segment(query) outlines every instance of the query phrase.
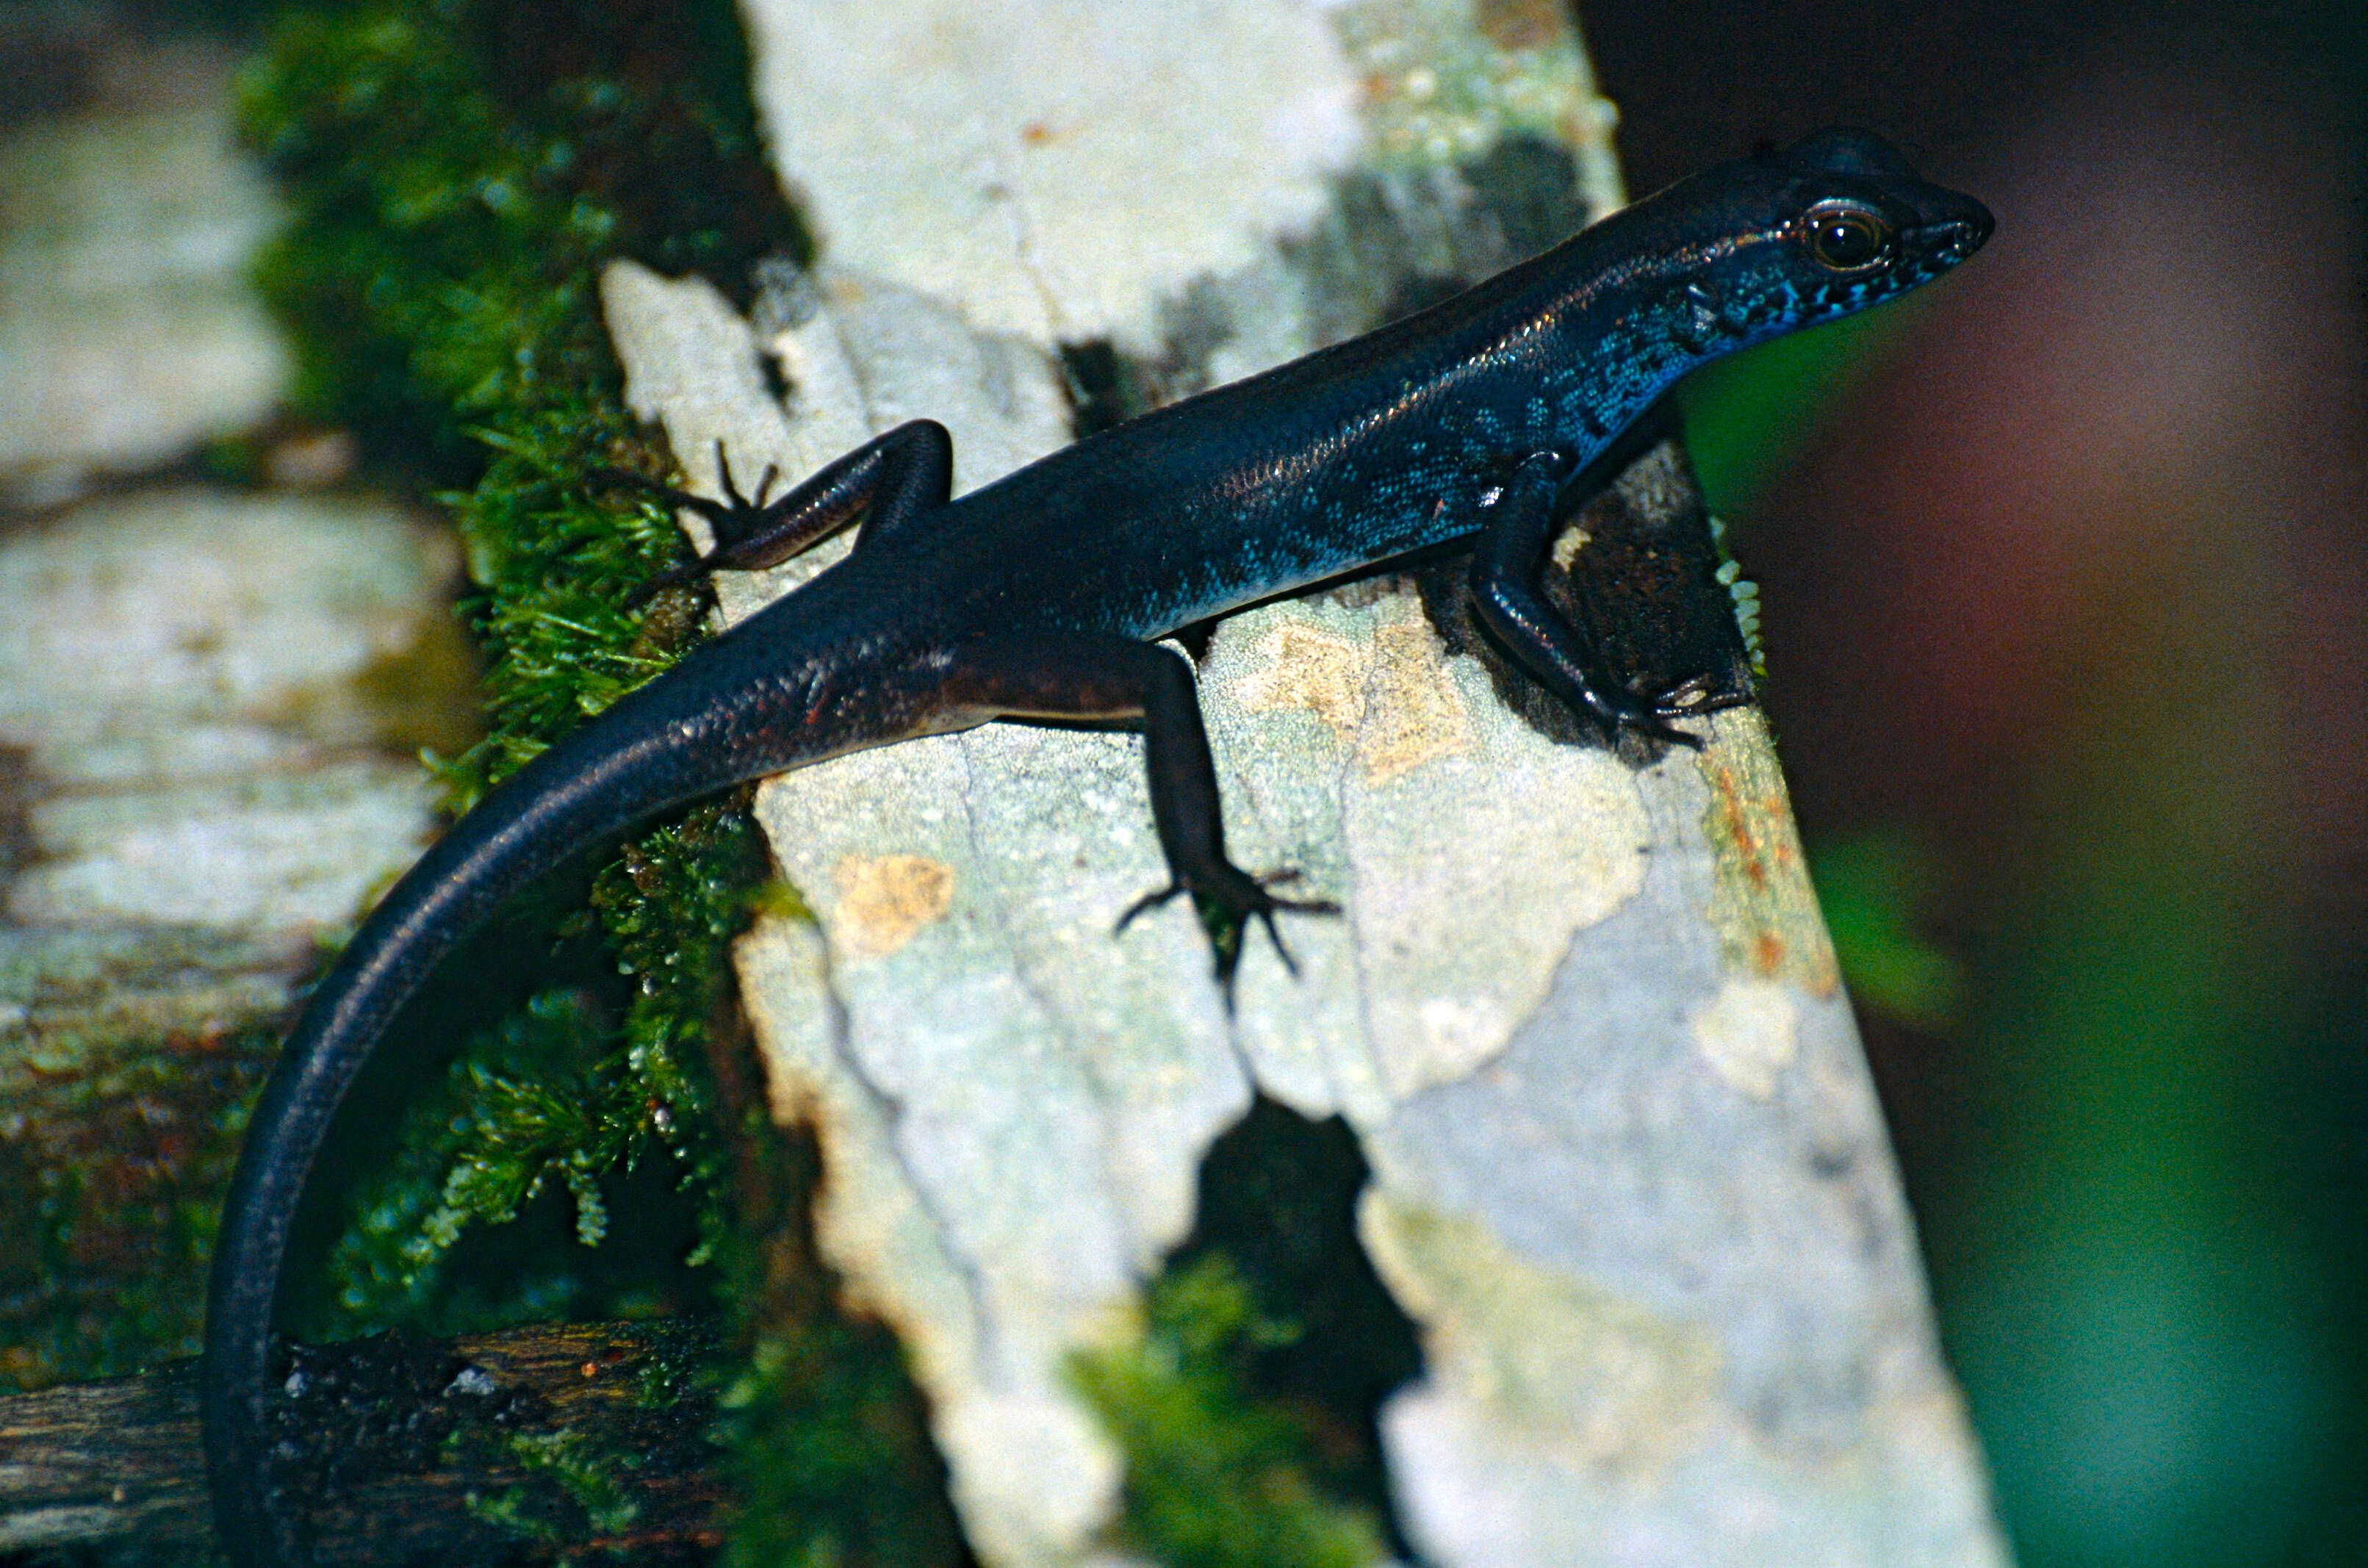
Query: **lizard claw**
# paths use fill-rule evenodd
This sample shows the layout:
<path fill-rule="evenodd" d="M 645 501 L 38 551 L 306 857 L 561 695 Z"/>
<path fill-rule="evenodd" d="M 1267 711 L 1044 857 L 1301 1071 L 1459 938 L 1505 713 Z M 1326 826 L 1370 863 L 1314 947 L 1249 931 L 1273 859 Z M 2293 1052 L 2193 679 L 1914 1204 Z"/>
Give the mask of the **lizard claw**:
<path fill-rule="evenodd" d="M 1145 894 L 1136 900 L 1120 915 L 1113 928 L 1112 937 L 1121 935 L 1137 917 L 1147 911 L 1163 906 L 1187 891 L 1182 882 L 1171 881 L 1167 886 Z"/>
<path fill-rule="evenodd" d="M 1698 673 L 1661 691 L 1652 700 L 1652 711 L 1659 718 L 1689 717 L 1699 714 L 1711 693 L 1712 682 L 1707 675 Z"/>
<path fill-rule="evenodd" d="M 778 464 L 768 462 L 752 494 L 743 495 L 739 490 L 728 460 L 724 441 L 719 437 L 714 444 L 720 487 L 730 503 L 725 509 L 744 527 L 768 510 L 768 498 L 781 474 Z"/>
<path fill-rule="evenodd" d="M 605 466 L 593 470 L 589 477 L 596 485 L 634 490 L 667 506 L 689 510 L 708 521 L 714 537 L 714 548 L 695 560 L 663 571 L 630 588 L 622 607 L 629 610 L 641 607 L 663 590 L 710 576 L 716 571 L 739 565 L 735 553 L 767 522 L 768 498 L 780 475 L 778 465 L 767 464 L 751 496 L 741 493 L 722 439 L 715 443 L 718 486 L 726 499 L 720 501 L 698 495 L 625 469 Z"/>

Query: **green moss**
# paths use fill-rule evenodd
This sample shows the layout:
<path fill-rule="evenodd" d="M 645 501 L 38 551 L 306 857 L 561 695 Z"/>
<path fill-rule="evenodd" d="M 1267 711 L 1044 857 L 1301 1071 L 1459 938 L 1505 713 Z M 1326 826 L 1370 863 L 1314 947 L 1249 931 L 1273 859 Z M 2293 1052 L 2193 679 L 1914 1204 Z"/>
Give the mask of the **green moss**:
<path fill-rule="evenodd" d="M 607 1226 L 599 1179 L 632 1153 L 633 1129 L 608 1113 L 619 1093 L 612 1037 L 584 994 L 564 990 L 543 992 L 465 1049 L 439 1085 L 407 1106 L 393 1155 L 370 1174 L 330 1260 L 336 1306 L 354 1323 L 399 1322 L 444 1329 L 474 1326 L 483 1313 L 439 1301 L 440 1266 L 470 1224 L 508 1222 L 548 1185 L 558 1185 L 575 1201 L 575 1235 L 586 1245 L 598 1243 Z"/>
<path fill-rule="evenodd" d="M 702 631 L 701 602 L 680 592 L 629 612 L 623 596 L 684 548 L 662 508 L 587 495 L 583 476 L 600 464 L 666 472 L 667 456 L 629 419 L 597 312 L 598 268 L 625 256 L 674 274 L 697 269 L 737 295 L 759 256 L 807 248 L 757 153 L 745 55 L 729 2 L 375 0 L 287 11 L 245 91 L 248 132 L 279 174 L 295 217 L 259 274 L 298 341 L 300 412 L 356 427 L 379 468 L 441 491 L 461 528 L 477 593 L 466 609 L 487 653 L 485 738 L 438 766 L 454 811 L 674 660 Z M 730 1551 L 735 1561 L 939 1565 L 962 1555 L 918 1402 L 886 1329 L 842 1315 L 804 1227 L 812 1163 L 785 1162 L 741 1060 L 724 954 L 757 900 L 794 913 L 796 897 L 769 883 L 744 799 L 699 806 L 639 836 L 592 871 L 570 914 L 546 892 L 529 928 L 596 934 L 609 958 L 605 975 L 555 960 L 526 1005 L 465 1043 L 438 1082 L 414 1095 L 386 1153 L 357 1179 L 350 1220 L 331 1245 L 332 1314 L 348 1327 L 396 1319 L 448 1329 L 586 1301 L 527 1245 L 507 1250 L 495 1295 L 460 1283 L 471 1233 L 541 1216 L 563 1196 L 575 1240 L 599 1241 L 621 1182 L 655 1168 L 698 1195 L 699 1256 L 723 1259 L 744 1324 L 725 1430 L 746 1499 Z M 600 1479 L 557 1447 L 529 1459 L 576 1493 Z M 477 1501 L 530 1528 L 517 1497 Z M 606 1504 L 577 1495 L 597 1526 Z"/>
<path fill-rule="evenodd" d="M 702 805 L 624 847 L 591 881 L 589 909 L 611 954 L 623 1005 L 578 986 L 548 987 L 471 1041 L 427 1092 L 412 1096 L 391 1150 L 366 1176 L 329 1260 L 335 1305 L 351 1325 L 401 1322 L 451 1334 L 513 1318 L 520 1309 L 609 1314 L 638 1310 L 650 1297 L 647 1271 L 605 1295 L 529 1244 L 509 1247 L 498 1278 L 512 1292 L 507 1302 L 454 1283 L 446 1264 L 472 1226 L 509 1224 L 546 1192 L 564 1195 L 574 1240 L 597 1246 L 610 1229 L 606 1186 L 650 1164 L 695 1194 L 698 1242 L 688 1262 L 704 1263 L 728 1228 L 725 1114 L 713 1089 L 717 1014 L 730 1007 L 725 944 L 744 926 L 763 864 L 761 846 L 739 800 Z M 643 1225 L 633 1243 L 662 1242 Z"/>
<path fill-rule="evenodd" d="M 202 1282 L 217 1224 L 219 1193 L 225 1187 L 251 1100 L 278 1040 L 268 1028 L 71 1040 L 44 1029 L 38 1016 L 28 1036 L 8 1041 L 9 1068 L 0 1072 L 0 1097 L 9 1126 L 0 1142 L 0 1233 L 13 1241 L 0 1255 L 0 1388 L 32 1390 L 61 1381 L 125 1375 L 161 1358 L 195 1354 L 202 1324 Z"/>
<path fill-rule="evenodd" d="M 1137 1344 L 1079 1358 L 1072 1367 L 1076 1385 L 1095 1407 L 1127 1456 L 1122 1543 L 1169 1568 L 1369 1568 L 1387 1556 L 1380 1524 L 1371 1510 L 1328 1494 L 1315 1481 L 1318 1427 L 1293 1407 L 1259 1395 L 1252 1370 L 1258 1354 L 1295 1344 L 1302 1329 L 1259 1312 L 1250 1286 L 1224 1255 L 1212 1253 L 1159 1280 L 1149 1294 L 1144 1335 Z"/>
<path fill-rule="evenodd" d="M 626 1483 L 610 1468 L 625 1457 L 602 1453 L 592 1440 L 575 1428 L 562 1427 L 553 1430 L 502 1433 L 495 1443 L 502 1457 L 533 1475 L 552 1482 L 583 1512 L 585 1528 L 594 1537 L 617 1535 L 630 1526 L 641 1512 Z M 530 1493 L 521 1485 L 487 1496 L 472 1494 L 466 1499 L 472 1512 L 524 1538 L 559 1546 L 566 1536 L 529 1506 Z"/>
<path fill-rule="evenodd" d="M 1149 1291 L 1143 1334 L 1133 1343 L 1076 1361 L 1072 1374 L 1126 1455 L 1124 1546 L 1169 1568 L 1375 1563 L 1406 1548 L 1393 1531 L 1376 1418 L 1382 1402 L 1421 1368 L 1413 1329 L 1372 1271 L 1355 1233 L 1354 1208 L 1368 1174 L 1354 1134 L 1337 1117 L 1319 1124 L 1263 1098 L 1212 1147 L 1200 1174 L 1197 1224 Z"/>

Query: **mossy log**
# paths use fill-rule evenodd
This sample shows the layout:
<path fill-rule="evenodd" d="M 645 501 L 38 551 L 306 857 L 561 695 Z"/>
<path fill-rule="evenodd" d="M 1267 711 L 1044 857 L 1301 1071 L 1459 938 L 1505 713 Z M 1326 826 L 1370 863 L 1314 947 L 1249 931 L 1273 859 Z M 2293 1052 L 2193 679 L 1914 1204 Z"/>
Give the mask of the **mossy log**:
<path fill-rule="evenodd" d="M 723 1491 L 706 1433 L 716 1414 L 713 1399 L 689 1369 L 712 1362 L 716 1346 L 701 1324 L 676 1322 L 558 1325 L 441 1342 L 386 1335 L 299 1355 L 284 1430 L 324 1501 L 310 1518 L 320 1560 L 346 1564 L 531 1562 L 586 1551 L 633 1551 L 636 1562 L 698 1562 L 722 1540 Z M 194 1363 L 182 1362 L 140 1376 L 0 1398 L 0 1551 L 119 1564 L 201 1562 L 210 1552 L 211 1524 L 199 1434 Z"/>

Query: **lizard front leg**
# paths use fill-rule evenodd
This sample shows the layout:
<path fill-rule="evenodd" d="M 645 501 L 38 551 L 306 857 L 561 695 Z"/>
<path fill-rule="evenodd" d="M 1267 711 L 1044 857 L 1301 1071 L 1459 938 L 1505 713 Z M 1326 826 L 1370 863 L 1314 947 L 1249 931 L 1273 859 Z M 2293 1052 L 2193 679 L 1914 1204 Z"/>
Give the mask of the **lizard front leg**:
<path fill-rule="evenodd" d="M 1470 582 L 1479 619 L 1531 675 L 1576 711 L 1596 722 L 1609 737 L 1627 729 L 1665 742 L 1700 749 L 1700 739 L 1664 722 L 1689 712 L 1675 700 L 1701 684 L 1689 679 L 1646 701 L 1606 679 L 1566 619 L 1546 602 L 1538 586 L 1554 532 L 1557 499 L 1576 467 L 1565 454 L 1548 450 L 1527 458 L 1491 504 L 1494 524 L 1480 537 L 1472 559 Z"/>
<path fill-rule="evenodd" d="M 1334 902 L 1281 898 L 1270 891 L 1297 873 L 1254 876 L 1233 864 L 1225 854 L 1219 792 L 1191 667 L 1171 649 L 1103 634 L 1044 632 L 999 635 L 962 646 L 945 677 L 944 695 L 956 706 L 1000 718 L 1121 722 L 1142 729 L 1155 826 L 1170 869 L 1170 884 L 1132 904 L 1117 923 L 1121 931 L 1138 915 L 1189 892 L 1201 907 L 1224 916 L 1223 927 L 1212 932 L 1217 976 L 1230 998 L 1243 926 L 1253 918 L 1263 925 L 1287 967 L 1297 969 L 1274 924 L 1277 912 L 1338 914 Z"/>
<path fill-rule="evenodd" d="M 724 501 L 696 495 L 621 469 L 599 469 L 595 477 L 603 483 L 637 489 L 704 517 L 713 531 L 715 546 L 697 560 L 660 574 L 635 587 L 628 602 L 639 603 L 664 588 L 706 576 L 716 570 L 761 570 L 792 558 L 862 517 L 866 523 L 859 546 L 947 505 L 951 495 L 953 448 L 944 426 L 925 418 L 900 425 L 839 458 L 776 500 L 767 501 L 779 469 L 768 466 L 752 495 L 741 494 L 720 440 L 716 456 Z"/>

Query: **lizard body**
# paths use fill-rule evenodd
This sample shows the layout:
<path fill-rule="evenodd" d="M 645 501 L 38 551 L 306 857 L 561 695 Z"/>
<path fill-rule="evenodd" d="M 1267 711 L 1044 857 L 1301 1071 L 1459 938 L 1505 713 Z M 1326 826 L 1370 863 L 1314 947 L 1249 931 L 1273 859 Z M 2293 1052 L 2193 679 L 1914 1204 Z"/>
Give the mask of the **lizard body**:
<path fill-rule="evenodd" d="M 1977 202 L 1918 180 L 1896 150 L 1863 132 L 1834 131 L 1695 176 L 1426 312 L 1094 436 L 958 499 L 951 496 L 951 445 L 942 426 L 918 420 L 878 437 L 774 501 L 670 496 L 716 523 L 717 549 L 677 576 L 777 562 L 860 518 L 857 546 L 844 561 L 690 654 L 490 792 L 382 900 L 311 998 L 256 1108 L 228 1199 L 211 1284 L 202 1391 L 209 1468 L 222 1542 L 241 1564 L 301 1564 L 309 1556 L 264 1479 L 274 1312 L 292 1217 L 336 1109 L 395 1011 L 438 961 L 520 886 L 575 851 L 669 805 L 749 778 L 876 745 L 1001 719 L 1101 721 L 1144 729 L 1155 819 L 1173 882 L 1144 903 L 1188 892 L 1239 922 L 1330 905 L 1283 899 L 1225 858 L 1215 778 L 1188 663 L 1155 639 L 1246 605 L 1470 534 L 1479 619 L 1545 686 L 1597 724 L 1684 743 L 1685 687 L 1644 699 L 1611 685 L 1537 586 L 1565 487 L 1688 369 L 1733 349 L 1872 305 L 1946 271 L 1981 245 L 1992 221 Z"/>

